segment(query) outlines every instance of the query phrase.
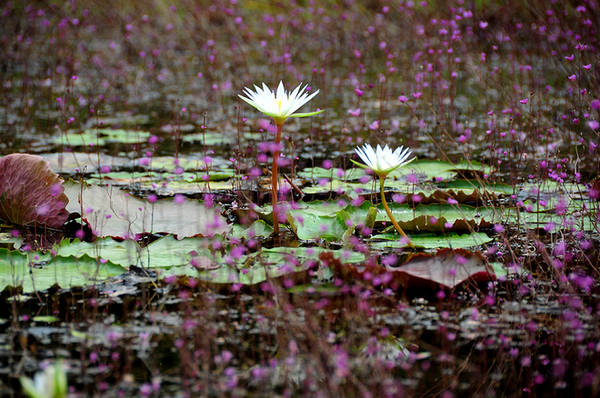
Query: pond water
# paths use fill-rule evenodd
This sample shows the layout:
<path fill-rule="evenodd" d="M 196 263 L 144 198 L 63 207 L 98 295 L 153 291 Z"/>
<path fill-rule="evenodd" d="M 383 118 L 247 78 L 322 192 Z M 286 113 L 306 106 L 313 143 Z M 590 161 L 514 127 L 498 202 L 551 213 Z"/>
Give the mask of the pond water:
<path fill-rule="evenodd" d="M 598 135 L 600 112 L 597 2 L 537 3 L 479 1 L 261 2 L 178 1 L 147 4 L 85 1 L 58 4 L 9 2 L 1 7 L 0 156 L 16 152 L 39 155 L 62 179 L 71 219 L 59 228 L 0 223 L 0 396 L 24 396 L 19 376 L 31 377 L 59 359 L 66 370 L 69 396 L 502 396 L 597 395 L 600 375 L 600 325 L 598 293 Z M 271 200 L 271 164 L 277 130 L 272 120 L 238 98 L 243 88 L 264 82 L 273 89 L 282 80 L 289 91 L 302 81 L 320 93 L 298 111 L 325 110 L 322 114 L 285 121 L 279 150 L 280 235 L 274 236 Z M 356 166 L 355 148 L 366 143 L 410 147 L 417 160 L 388 174 L 384 191 L 392 213 L 415 247 L 399 238 L 384 208 L 374 174 Z"/>

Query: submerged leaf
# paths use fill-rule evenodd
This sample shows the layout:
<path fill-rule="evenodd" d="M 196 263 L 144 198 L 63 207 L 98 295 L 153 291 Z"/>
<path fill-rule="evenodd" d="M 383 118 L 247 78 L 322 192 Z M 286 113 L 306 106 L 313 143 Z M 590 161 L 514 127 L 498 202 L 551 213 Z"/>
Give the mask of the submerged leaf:
<path fill-rule="evenodd" d="M 67 196 L 65 196 L 62 184 L 63 180 L 56 174 L 50 170 L 48 163 L 39 156 L 27 154 L 11 154 L 0 158 L 0 218 L 18 225 L 30 225 L 37 224 L 46 225 L 53 228 L 60 228 L 68 218 L 69 213 L 65 208 L 68 202 Z"/>

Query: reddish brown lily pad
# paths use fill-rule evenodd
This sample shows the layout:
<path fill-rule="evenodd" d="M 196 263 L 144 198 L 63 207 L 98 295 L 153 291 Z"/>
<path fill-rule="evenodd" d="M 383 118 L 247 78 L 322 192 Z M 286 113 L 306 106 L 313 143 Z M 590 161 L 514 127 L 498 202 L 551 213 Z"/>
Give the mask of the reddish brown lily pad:
<path fill-rule="evenodd" d="M 481 254 L 462 249 L 439 249 L 436 254 L 419 253 L 411 257 L 405 264 L 398 267 L 384 266 L 372 263 L 362 267 L 342 263 L 336 259 L 330 258 L 325 255 L 320 256 L 321 261 L 333 269 L 337 276 L 350 281 L 362 280 L 369 281 L 387 281 L 386 285 L 395 290 L 402 286 L 406 288 L 423 288 L 433 290 L 443 288 L 452 289 L 464 283 L 470 282 L 477 283 L 495 280 L 495 275 Z"/>
<path fill-rule="evenodd" d="M 386 267 L 387 270 L 393 272 L 395 279 L 398 279 L 404 286 L 425 285 L 439 286 L 451 289 L 467 281 L 475 282 L 476 283 L 489 281 L 495 279 L 495 274 L 486 265 L 486 261 L 480 254 L 461 249 L 440 249 L 435 255 L 429 254 L 418 254 L 414 256 L 405 264 L 400 267 Z"/>
<path fill-rule="evenodd" d="M 26 226 L 31 225 L 44 225 L 54 228 L 60 228 L 68 218 L 69 214 L 66 208 L 68 201 L 62 186 L 63 180 L 56 174 L 50 170 L 48 162 L 36 155 L 24 154 L 11 154 L 0 158 L 0 218 L 14 224 Z"/>

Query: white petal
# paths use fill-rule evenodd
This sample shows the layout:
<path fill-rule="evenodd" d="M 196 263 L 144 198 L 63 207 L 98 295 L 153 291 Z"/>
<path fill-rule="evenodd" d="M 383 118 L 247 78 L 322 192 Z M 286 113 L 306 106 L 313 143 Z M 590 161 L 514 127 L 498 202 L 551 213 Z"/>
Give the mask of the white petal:
<path fill-rule="evenodd" d="M 412 161 L 411 157 L 412 153 L 409 148 L 405 148 L 401 146 L 397 148 L 393 151 L 387 144 L 383 148 L 379 145 L 374 149 L 370 144 L 366 144 L 362 147 L 357 147 L 355 151 L 368 168 L 372 169 L 377 175 L 384 176 L 394 169 L 402 166 Z"/>
<path fill-rule="evenodd" d="M 284 99 L 285 95 L 285 91 L 284 86 L 282 81 L 281 80 L 277 89 L 276 98 L 276 99 L 281 101 Z"/>

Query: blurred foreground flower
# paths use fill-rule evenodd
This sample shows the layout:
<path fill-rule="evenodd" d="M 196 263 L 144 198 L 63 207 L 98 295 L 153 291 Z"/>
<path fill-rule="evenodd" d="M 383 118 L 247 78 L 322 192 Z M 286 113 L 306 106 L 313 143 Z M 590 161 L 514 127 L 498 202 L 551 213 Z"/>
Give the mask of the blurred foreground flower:
<path fill-rule="evenodd" d="M 387 145 L 382 148 L 379 144 L 375 150 L 370 144 L 366 144 L 362 148 L 358 147 L 354 150 L 365 164 L 358 163 L 351 159 L 351 161 L 360 167 L 371 170 L 380 178 L 381 201 L 392 223 L 399 234 L 408 241 L 408 245 L 413 247 L 408 237 L 401 228 L 393 216 L 386 201 L 384 191 L 384 182 L 387 175 L 394 170 L 408 164 L 416 158 L 412 157 L 412 153 L 409 148 L 398 147 L 394 152 Z"/>
<path fill-rule="evenodd" d="M 63 398 L 67 396 L 67 381 L 66 372 L 61 360 L 56 363 L 49 365 L 41 372 L 36 373 L 33 380 L 26 377 L 20 377 L 21 385 L 25 394 L 31 398 Z"/>
<path fill-rule="evenodd" d="M 239 95 L 240 98 L 266 115 L 272 118 L 277 128 L 277 133 L 275 141 L 277 149 L 273 152 L 272 177 L 272 194 L 273 216 L 273 232 L 276 237 L 279 233 L 279 219 L 277 209 L 278 185 L 278 160 L 280 152 L 279 146 L 281 138 L 282 127 L 288 117 L 306 117 L 316 115 L 324 111 L 322 110 L 306 113 L 293 113 L 316 96 L 320 92 L 317 89 L 313 94 L 306 93 L 306 88 L 301 82 L 291 93 L 286 91 L 281 80 L 276 91 L 271 91 L 265 83 L 262 83 L 262 88 L 254 85 L 255 92 L 245 86 L 243 93 L 247 96 Z"/>

